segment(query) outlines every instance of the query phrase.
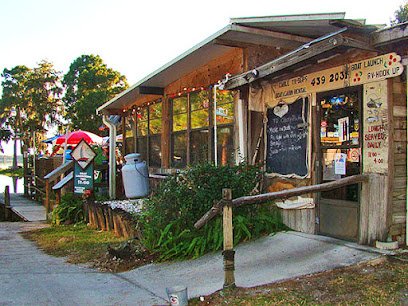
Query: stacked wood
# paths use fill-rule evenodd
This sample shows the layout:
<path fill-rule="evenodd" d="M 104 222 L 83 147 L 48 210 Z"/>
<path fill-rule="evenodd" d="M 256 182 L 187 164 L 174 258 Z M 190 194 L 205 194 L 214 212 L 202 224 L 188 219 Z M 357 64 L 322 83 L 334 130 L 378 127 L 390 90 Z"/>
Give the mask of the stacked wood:
<path fill-rule="evenodd" d="M 115 236 L 119 237 L 132 238 L 140 238 L 140 233 L 137 227 L 138 225 L 133 216 L 127 212 L 117 208 L 113 209 L 107 204 L 103 204 L 96 202 L 92 201 L 88 201 L 84 206 L 85 215 L 88 221 L 88 225 L 92 228 L 101 230 L 106 231 L 110 231 L 114 232 Z"/>

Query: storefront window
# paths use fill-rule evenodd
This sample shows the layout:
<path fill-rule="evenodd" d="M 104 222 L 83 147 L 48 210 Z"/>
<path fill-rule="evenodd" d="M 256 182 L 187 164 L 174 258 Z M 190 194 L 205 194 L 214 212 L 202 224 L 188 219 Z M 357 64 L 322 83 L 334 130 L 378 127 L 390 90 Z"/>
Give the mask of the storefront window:
<path fill-rule="evenodd" d="M 186 131 L 182 132 L 173 133 L 172 138 L 172 142 L 173 146 L 172 151 L 173 151 L 172 162 L 173 167 L 177 168 L 181 168 L 186 166 L 187 164 L 187 132 Z"/>
<path fill-rule="evenodd" d="M 126 117 L 126 127 L 125 131 L 126 143 L 125 154 L 132 153 L 133 153 L 135 149 L 134 144 L 134 139 L 135 135 L 133 135 L 134 131 L 135 123 L 135 119 L 133 115 Z"/>
<path fill-rule="evenodd" d="M 162 102 L 157 102 L 141 109 L 137 113 L 137 152 L 141 154 L 141 159 L 146 160 L 151 167 L 161 167 L 161 143 L 162 121 Z"/>
<path fill-rule="evenodd" d="M 217 108 L 216 112 L 217 118 L 217 124 L 232 124 L 234 121 L 234 108 L 232 92 L 224 90 L 225 91 L 217 91 Z"/>
<path fill-rule="evenodd" d="M 351 145 L 358 146 L 360 141 L 359 139 L 361 128 L 361 124 L 359 116 L 359 110 L 360 104 L 358 92 L 351 92 L 347 93 L 342 93 L 331 95 L 323 96 L 320 100 L 321 109 L 320 134 L 322 145 Z"/>
<path fill-rule="evenodd" d="M 221 165 L 234 164 L 234 160 L 233 139 L 233 127 L 229 126 L 225 126 L 223 127 L 218 127 L 217 130 L 217 152 L 218 164 Z"/>
<path fill-rule="evenodd" d="M 200 91 L 189 93 L 184 96 L 173 99 L 172 104 L 173 112 L 172 117 L 173 121 L 172 125 L 173 129 L 172 136 L 172 166 L 177 168 L 184 167 L 188 164 L 193 164 L 207 162 L 210 156 L 214 157 L 214 149 L 210 153 L 210 139 L 213 138 L 214 125 L 211 112 L 211 91 L 205 90 Z M 217 91 L 217 122 L 218 148 L 219 164 L 233 163 L 233 139 L 232 135 L 234 118 L 234 106 L 232 93 L 228 91 Z"/>

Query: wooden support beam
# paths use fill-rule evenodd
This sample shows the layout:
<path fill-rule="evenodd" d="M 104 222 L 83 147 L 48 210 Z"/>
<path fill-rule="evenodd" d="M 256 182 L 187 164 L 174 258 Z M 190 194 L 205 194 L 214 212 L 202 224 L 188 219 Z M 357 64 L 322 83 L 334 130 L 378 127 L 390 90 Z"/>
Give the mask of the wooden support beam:
<path fill-rule="evenodd" d="M 164 94 L 164 88 L 160 87 L 142 86 L 140 86 L 139 89 L 139 93 L 141 94 L 158 95 L 163 96 Z"/>
<path fill-rule="evenodd" d="M 232 193 L 231 189 L 222 189 L 223 199 L 225 204 L 223 208 L 223 246 L 224 268 L 224 283 L 223 287 L 228 288 L 235 287 L 235 278 L 234 274 L 235 268 L 235 262 L 234 258 L 235 256 L 235 252 L 233 249 L 233 227 L 232 200 Z"/>
<path fill-rule="evenodd" d="M 50 210 L 50 201 L 51 189 L 51 185 L 49 180 L 48 179 L 45 183 L 45 196 L 44 205 L 46 209 L 46 211 L 47 217 Z"/>
<path fill-rule="evenodd" d="M 367 50 L 373 50 L 367 43 L 346 37 L 340 34 L 338 34 L 314 43 L 304 45 L 296 50 L 291 52 L 272 61 L 256 68 L 257 74 L 256 76 L 252 75 L 254 70 L 248 71 L 231 78 L 225 85 L 225 89 L 233 89 L 244 85 L 278 72 L 284 69 L 319 56 L 323 53 L 328 52 L 336 48 L 341 47 L 355 48 Z"/>

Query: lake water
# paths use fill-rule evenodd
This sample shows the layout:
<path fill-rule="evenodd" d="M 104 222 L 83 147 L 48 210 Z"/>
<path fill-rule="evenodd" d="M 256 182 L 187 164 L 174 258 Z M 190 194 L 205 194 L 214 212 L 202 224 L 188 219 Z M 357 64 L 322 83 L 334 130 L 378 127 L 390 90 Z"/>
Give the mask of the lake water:
<path fill-rule="evenodd" d="M 0 192 L 3 193 L 5 189 L 5 186 L 9 185 L 9 189 L 10 193 L 22 193 L 24 192 L 23 179 L 24 178 L 10 177 L 4 175 L 0 175 Z"/>

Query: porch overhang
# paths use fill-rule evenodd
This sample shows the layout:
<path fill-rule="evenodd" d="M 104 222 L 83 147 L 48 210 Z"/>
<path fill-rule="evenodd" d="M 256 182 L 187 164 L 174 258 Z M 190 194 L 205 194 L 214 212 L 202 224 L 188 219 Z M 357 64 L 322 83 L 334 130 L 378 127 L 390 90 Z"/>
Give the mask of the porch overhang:
<path fill-rule="evenodd" d="M 251 83 L 259 79 L 276 77 L 278 73 L 287 70 L 296 71 L 309 66 L 314 63 L 323 61 L 334 57 L 351 48 L 373 51 L 377 51 L 366 41 L 361 41 L 348 37 L 344 36 L 343 32 L 347 31 L 347 27 L 343 29 L 316 39 L 308 43 L 301 46 L 297 49 L 256 68 L 230 78 L 226 83 L 224 89 L 234 89 Z"/>
<path fill-rule="evenodd" d="M 98 108 L 96 113 L 111 114 L 122 114 L 132 107 L 141 105 L 149 99 L 156 99 L 162 96 L 166 87 L 178 79 L 235 48 L 244 48 L 252 45 L 273 47 L 293 50 L 310 43 L 318 36 L 333 32 L 346 25 L 354 31 L 373 31 L 379 28 L 372 26 L 366 26 L 364 20 L 354 20 L 344 19 L 346 13 L 328 13 L 326 14 L 316 14 L 238 18 L 232 18 L 230 24 L 155 71 Z M 351 39 L 347 39 L 348 44 L 358 43 Z M 342 41 L 343 46 L 347 44 Z"/>

